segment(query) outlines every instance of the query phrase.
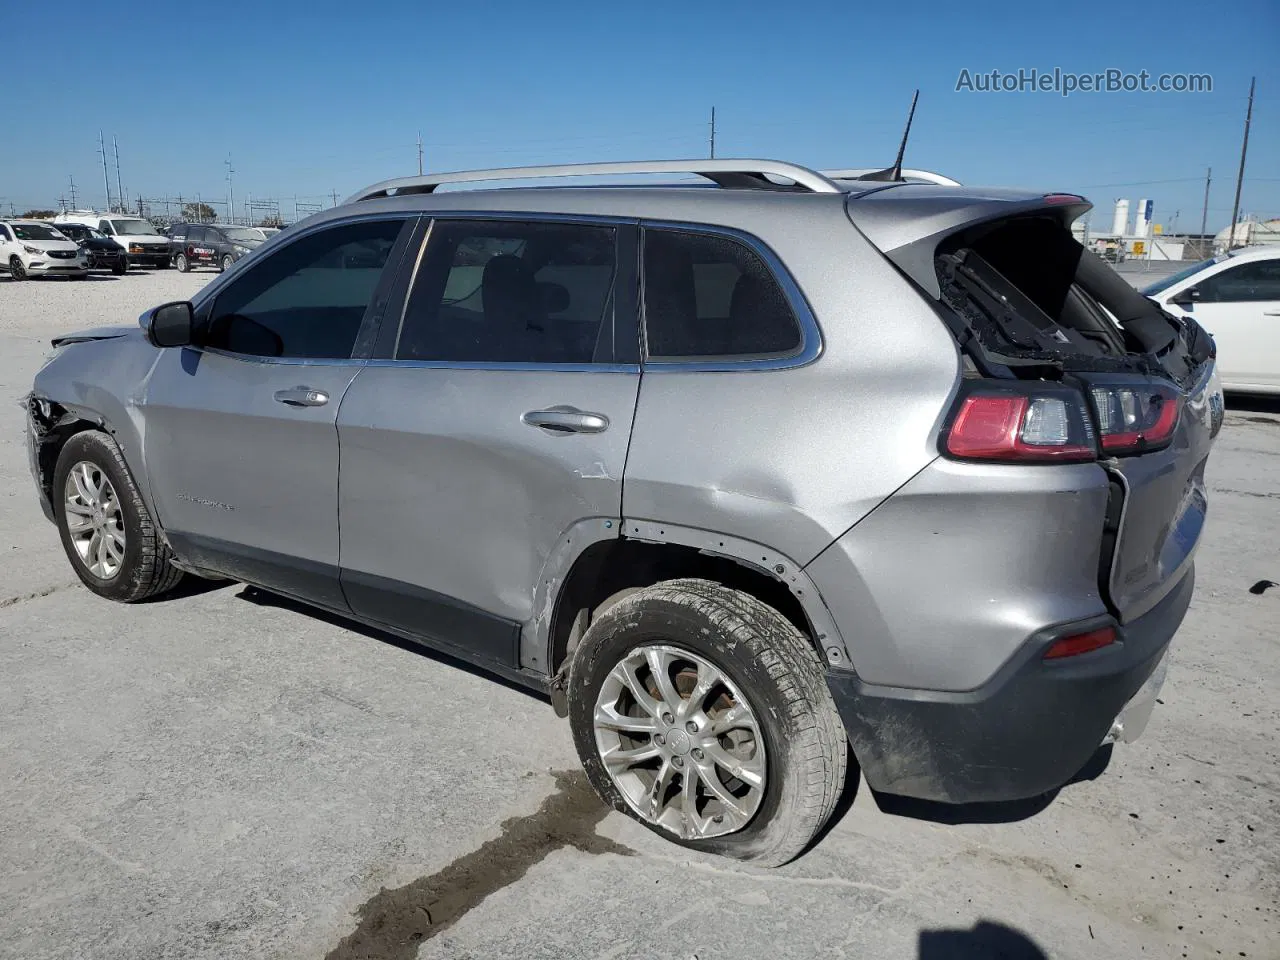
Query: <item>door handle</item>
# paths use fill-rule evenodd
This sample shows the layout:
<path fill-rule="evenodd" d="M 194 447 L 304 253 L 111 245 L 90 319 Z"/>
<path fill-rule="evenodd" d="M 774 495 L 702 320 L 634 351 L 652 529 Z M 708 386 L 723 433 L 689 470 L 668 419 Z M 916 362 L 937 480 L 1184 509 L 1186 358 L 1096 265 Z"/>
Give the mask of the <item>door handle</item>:
<path fill-rule="evenodd" d="M 307 407 L 316 407 L 328 404 L 329 396 L 326 392 L 301 385 L 295 387 L 276 391 L 273 396 L 276 401 L 292 406 Z"/>
<path fill-rule="evenodd" d="M 609 426 L 609 419 L 602 414 L 581 411 L 570 406 L 559 406 L 551 408 L 526 412 L 521 417 L 522 422 L 528 425 L 540 428 L 547 432 L 557 434 L 588 433 L 592 434 L 604 432 Z"/>
<path fill-rule="evenodd" d="M 1280 316 L 1280 310 L 1275 310 L 1273 311 L 1264 311 L 1264 316 Z"/>

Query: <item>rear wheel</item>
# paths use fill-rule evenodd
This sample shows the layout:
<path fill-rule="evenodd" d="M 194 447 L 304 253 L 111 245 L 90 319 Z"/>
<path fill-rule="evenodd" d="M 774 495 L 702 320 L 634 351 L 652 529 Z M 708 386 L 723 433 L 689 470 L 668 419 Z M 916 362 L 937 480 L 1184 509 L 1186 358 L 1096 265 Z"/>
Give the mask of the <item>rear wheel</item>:
<path fill-rule="evenodd" d="M 9 265 L 11 278 L 16 281 L 23 281 L 29 278 L 25 266 L 19 257 L 15 255 L 11 257 Z"/>
<path fill-rule="evenodd" d="M 187 273 L 190 269 L 190 264 L 185 254 L 179 253 L 174 260 L 174 264 L 177 270 L 182 273 Z"/>
<path fill-rule="evenodd" d="M 848 750 L 842 726 L 824 678 L 823 667 L 809 641 L 781 614 L 749 595 L 703 580 L 676 580 L 639 590 L 614 604 L 595 619 L 573 655 L 569 676 L 569 713 L 576 747 L 592 784 L 604 801 L 670 840 L 692 848 L 767 865 L 781 865 L 801 853 L 829 818 L 843 787 Z"/>
<path fill-rule="evenodd" d="M 52 481 L 55 517 L 65 552 L 81 581 L 97 595 L 123 602 L 134 602 L 172 590 L 184 575 L 169 563 L 172 554 L 159 534 L 115 441 L 104 433 L 92 430 L 73 435 L 60 453 Z"/>

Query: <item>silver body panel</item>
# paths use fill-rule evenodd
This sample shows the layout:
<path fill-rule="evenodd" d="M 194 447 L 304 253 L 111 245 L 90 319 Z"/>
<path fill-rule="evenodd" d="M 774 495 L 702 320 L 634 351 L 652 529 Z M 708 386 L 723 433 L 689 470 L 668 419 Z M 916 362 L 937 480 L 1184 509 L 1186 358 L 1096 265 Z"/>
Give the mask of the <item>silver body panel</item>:
<path fill-rule="evenodd" d="M 938 459 L 806 567 L 843 630 L 855 670 L 865 682 L 885 686 L 960 691 L 981 687 L 1038 629 L 1107 613 L 1096 583 L 1108 489 L 1106 473 L 1094 463 L 1051 467 L 971 464 Z"/>
<path fill-rule="evenodd" d="M 533 618 L 535 592 L 545 561 L 566 531 L 585 520 L 621 519 L 623 475 L 640 377 L 639 369 L 566 372 L 489 369 L 374 362 L 359 374 L 344 400 L 337 424 L 342 450 L 340 513 L 342 520 L 342 566 L 345 571 L 405 582 L 439 593 L 501 618 L 522 623 Z M 555 435 L 521 421 L 524 412 L 566 405 L 605 416 L 610 425 L 600 434 Z"/>

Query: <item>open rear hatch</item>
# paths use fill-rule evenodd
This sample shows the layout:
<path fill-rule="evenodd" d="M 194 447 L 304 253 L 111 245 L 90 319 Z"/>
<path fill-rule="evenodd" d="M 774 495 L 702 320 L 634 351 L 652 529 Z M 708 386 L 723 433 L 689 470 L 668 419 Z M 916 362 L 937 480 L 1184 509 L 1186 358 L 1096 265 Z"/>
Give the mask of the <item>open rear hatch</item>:
<path fill-rule="evenodd" d="M 1026 398 L 1020 407 L 973 409 L 998 434 L 1010 416 L 1013 459 L 1048 462 L 1096 460 L 1110 477 L 1112 496 L 1105 524 L 1100 589 L 1122 623 L 1151 610 L 1184 576 L 1199 538 L 1205 515 L 1204 470 L 1211 443 L 1222 423 L 1222 395 L 1214 370 L 1212 341 L 1196 323 L 1169 316 L 1072 237 L 1069 224 L 1090 206 L 1078 196 L 1054 195 L 998 204 L 968 202 L 973 217 L 952 216 L 952 226 L 884 252 L 933 299 L 960 346 L 966 365 L 967 395 L 1007 392 Z M 856 198 L 850 201 L 850 217 L 860 225 Z M 891 202 L 890 189 L 879 198 Z"/>

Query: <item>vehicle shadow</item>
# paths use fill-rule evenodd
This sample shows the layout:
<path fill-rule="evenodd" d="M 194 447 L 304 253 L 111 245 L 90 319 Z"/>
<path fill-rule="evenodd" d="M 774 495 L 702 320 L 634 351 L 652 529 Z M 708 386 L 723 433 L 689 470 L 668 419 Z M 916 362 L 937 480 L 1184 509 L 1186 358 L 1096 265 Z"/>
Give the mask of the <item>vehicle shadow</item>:
<path fill-rule="evenodd" d="M 1025 934 L 1007 925 L 981 919 L 970 929 L 945 929 L 920 931 L 918 939 L 918 960 L 1047 960 L 1048 954 Z"/>
<path fill-rule="evenodd" d="M 1015 823 L 1033 817 L 1048 807 L 1063 788 L 1059 788 L 1034 797 L 1015 801 L 950 804 L 871 792 L 882 813 L 946 825 Z M 1095 779 L 1105 772 L 1111 761 L 1113 747 L 1109 744 L 1098 749 L 1086 764 L 1064 786 Z"/>
<path fill-rule="evenodd" d="M 549 704 L 550 697 L 456 657 L 365 624 L 288 598 L 251 585 L 242 585 L 243 589 L 236 595 L 237 599 L 245 600 L 259 606 L 269 606 L 291 611 L 310 617 L 452 667 Z"/>
<path fill-rule="evenodd" d="M 1250 412 L 1280 414 L 1280 396 L 1256 394 L 1249 394 L 1227 393 L 1225 397 L 1227 412 Z"/>
<path fill-rule="evenodd" d="M 138 601 L 139 605 L 154 603 L 159 603 L 195 597 L 234 585 L 234 581 L 222 579 L 209 579 L 193 575 L 186 575 L 173 590 Z"/>

